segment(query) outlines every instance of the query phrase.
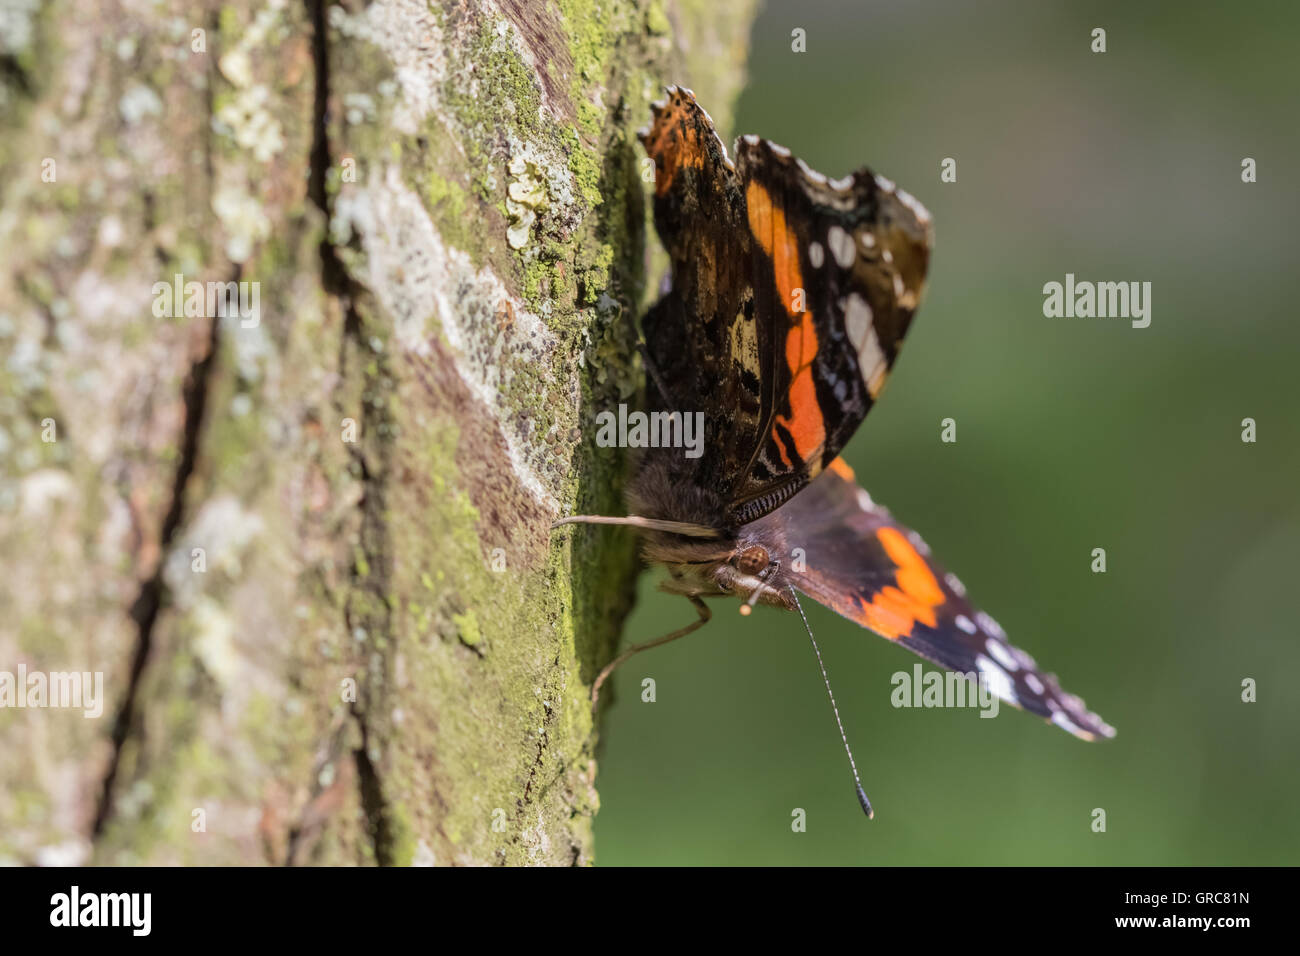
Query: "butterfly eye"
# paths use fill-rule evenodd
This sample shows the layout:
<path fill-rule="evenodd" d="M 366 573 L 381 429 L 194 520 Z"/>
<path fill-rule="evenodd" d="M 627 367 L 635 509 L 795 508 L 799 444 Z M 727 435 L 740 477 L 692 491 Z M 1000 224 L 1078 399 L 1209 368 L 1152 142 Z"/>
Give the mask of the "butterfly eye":
<path fill-rule="evenodd" d="M 770 560 L 768 552 L 761 546 L 755 545 L 746 548 L 739 553 L 733 561 L 738 570 L 750 575 L 757 574 L 769 566 Z"/>

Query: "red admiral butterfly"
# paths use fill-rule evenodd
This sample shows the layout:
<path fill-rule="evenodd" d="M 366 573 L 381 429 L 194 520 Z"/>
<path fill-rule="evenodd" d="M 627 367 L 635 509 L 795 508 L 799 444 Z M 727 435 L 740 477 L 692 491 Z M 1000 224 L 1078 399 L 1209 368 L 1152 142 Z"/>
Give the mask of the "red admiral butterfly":
<path fill-rule="evenodd" d="M 881 393 L 921 297 L 932 241 L 931 216 L 912 196 L 866 169 L 832 181 L 774 143 L 748 135 L 737 142 L 734 163 L 691 91 L 670 86 L 667 100 L 653 105 L 653 126 L 640 135 L 656 170 L 654 213 L 656 227 L 671 259 L 671 288 L 644 317 L 648 405 L 653 412 L 705 408 L 710 416 L 709 443 L 697 459 L 670 448 L 647 448 L 639 457 L 628 495 L 632 517 L 575 516 L 560 522 L 631 524 L 643 530 L 645 557 L 669 571 L 662 589 L 688 597 L 700 619 L 674 633 L 624 652 L 597 677 L 592 702 L 611 670 L 632 654 L 688 634 L 710 619 L 703 597 L 730 595 L 744 599 L 742 614 L 758 602 L 801 612 L 799 592 L 952 672 L 977 675 L 994 695 L 1088 740 L 1115 732 L 1008 640 L 995 621 L 969 604 L 959 581 L 931 561 L 925 543 L 873 502 L 838 454 Z M 872 811 L 859 782 L 858 796 L 869 817 Z"/>

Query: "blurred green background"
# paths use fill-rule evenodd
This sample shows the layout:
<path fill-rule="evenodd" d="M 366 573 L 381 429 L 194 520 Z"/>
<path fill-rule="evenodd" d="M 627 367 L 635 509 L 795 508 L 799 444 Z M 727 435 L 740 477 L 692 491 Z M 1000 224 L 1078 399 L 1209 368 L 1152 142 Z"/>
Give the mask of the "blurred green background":
<path fill-rule="evenodd" d="M 736 130 L 770 137 L 830 176 L 866 163 L 920 198 L 936 219 L 936 246 L 928 292 L 884 396 L 845 453 L 875 498 L 916 529 L 1010 636 L 1118 729 L 1118 739 L 1089 745 L 1007 706 L 991 721 L 971 710 L 892 709 L 890 675 L 918 659 L 814 604 L 809 611 L 877 819 L 863 819 L 814 658 L 796 616 L 765 608 L 744 620 L 733 602 L 714 602 L 714 623 L 687 639 L 632 659 L 617 675 L 600 756 L 597 850 L 600 864 L 1289 864 L 1299 863 L 1300 639 L 1296 598 L 1300 553 L 1296 258 L 1300 4 L 840 2 L 769 3 L 753 27 L 749 85 L 738 104 Z M 1152 325 L 1139 331 L 1122 320 L 1044 318 L 1042 285 L 1070 272 L 1081 279 L 1151 281 Z M 661 572 L 647 572 L 623 640 L 640 642 L 694 619 L 688 603 L 655 591 Z M 939 442 L 941 418 L 957 419 L 957 444 Z M 1090 30 L 1106 28 L 1108 53 L 1090 53 Z M 1092 548 L 1107 549 L 1108 573 L 1090 573 Z M 1258 183 L 1241 183 L 1241 159 L 1258 160 Z M 940 183 L 942 158 L 957 159 L 957 183 Z M 657 703 L 640 702 L 641 678 L 657 680 Z M 1242 418 L 1258 421 L 1257 444 L 1240 441 Z M 1241 702 L 1241 680 L 1258 681 L 1258 703 Z M 790 52 L 793 28 L 807 30 L 807 53 Z M 791 832 L 793 808 L 807 810 L 807 833 Z M 1090 830 L 1095 807 L 1107 811 L 1107 833 Z"/>

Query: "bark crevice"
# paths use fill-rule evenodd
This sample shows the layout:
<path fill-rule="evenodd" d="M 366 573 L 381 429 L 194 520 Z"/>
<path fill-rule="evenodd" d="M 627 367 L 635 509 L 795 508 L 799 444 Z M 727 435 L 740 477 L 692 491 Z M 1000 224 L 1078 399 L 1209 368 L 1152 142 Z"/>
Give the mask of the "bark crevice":
<path fill-rule="evenodd" d="M 112 748 L 92 825 L 92 838 L 101 835 L 112 815 L 114 790 L 124 749 L 133 729 L 139 725 L 139 692 L 152 647 L 155 627 L 164 604 L 166 588 L 165 575 L 167 554 L 186 516 L 186 489 L 196 468 L 209 391 L 220 347 L 220 318 L 210 319 L 207 341 L 202 352 L 189 368 L 182 389 L 184 420 L 180 441 L 180 454 L 173 480 L 168 508 L 159 532 L 156 567 L 143 583 L 128 612 L 137 632 L 125 693 L 114 721 L 110 739 Z M 242 271 L 236 268 L 230 281 L 238 282 Z"/>
<path fill-rule="evenodd" d="M 387 635 L 386 651 L 374 653 L 364 668 L 365 679 L 350 713 L 361 736 L 361 746 L 352 751 L 359 797 L 375 860 L 382 866 L 398 862 L 396 850 L 401 835 L 396 831 L 380 768 L 371 756 L 372 735 L 367 716 L 383 678 L 371 671 L 377 657 L 382 669 L 388 671 L 392 648 L 391 609 L 385 599 L 391 550 L 385 522 L 385 486 L 389 473 L 390 452 L 381 427 L 388 424 L 384 405 L 363 390 L 359 442 L 348 449 L 362 491 L 358 504 L 361 513 L 359 534 L 362 556 L 353 558 L 342 611 L 345 634 Z M 333 214 L 327 184 L 328 173 L 334 162 L 330 141 L 330 49 L 325 0 L 306 0 L 313 29 L 312 49 L 315 78 L 308 197 L 323 216 L 323 230 L 319 248 L 322 289 L 337 302 L 343 319 L 339 351 L 339 368 L 348 369 L 350 359 L 366 348 L 361 304 L 369 293 L 342 261 L 329 233 Z M 368 376 L 372 390 L 384 376 L 381 361 L 380 375 Z M 372 451 L 379 457 L 378 468 L 372 468 L 369 456 Z"/>

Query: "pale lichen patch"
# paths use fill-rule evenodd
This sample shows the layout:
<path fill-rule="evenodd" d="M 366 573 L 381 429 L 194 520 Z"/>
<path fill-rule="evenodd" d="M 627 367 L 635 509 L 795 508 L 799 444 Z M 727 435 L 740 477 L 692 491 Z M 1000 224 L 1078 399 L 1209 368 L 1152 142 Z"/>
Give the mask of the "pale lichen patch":
<path fill-rule="evenodd" d="M 440 87 L 448 78 L 446 42 L 441 26 L 425 0 L 379 0 L 357 15 L 350 15 L 339 5 L 330 5 L 329 24 L 344 36 L 368 40 L 386 54 L 393 66 L 395 79 L 401 91 L 391 122 L 400 133 L 415 134 L 431 114 L 446 119 L 440 110 Z"/>
<path fill-rule="evenodd" d="M 508 187 L 506 207 L 511 220 L 506 235 L 511 248 L 521 249 L 528 244 L 532 226 L 539 210 L 545 207 L 547 200 L 546 184 L 536 164 L 519 156 L 512 158 L 508 166 L 511 177 Z"/>
<path fill-rule="evenodd" d="M 566 407 L 576 416 L 577 392 L 551 381 L 545 370 L 559 345 L 540 318 L 509 292 L 501 278 L 487 267 L 476 269 L 468 254 L 446 245 L 419 197 L 403 183 L 399 167 L 391 163 L 366 186 L 341 191 L 336 207 L 336 221 L 343 231 L 360 235 L 365 255 L 364 280 L 394 322 L 396 345 L 415 356 L 428 357 L 435 328 L 441 329 L 453 351 L 458 374 L 473 395 L 502 426 L 502 435 L 519 482 L 549 510 L 558 511 L 558 496 L 566 480 L 545 443 L 538 442 L 518 409 L 508 408 L 506 400 L 519 369 L 528 369 L 535 402 L 542 407 Z"/>
<path fill-rule="evenodd" d="M 209 500 L 203 505 L 172 548 L 164 566 L 164 577 L 176 606 L 184 610 L 194 604 L 209 574 L 223 576 L 234 580 L 241 576 L 248 550 L 264 531 L 264 523 L 258 515 L 247 510 L 235 496 L 226 493 Z"/>
<path fill-rule="evenodd" d="M 214 124 L 217 131 L 231 137 L 239 148 L 250 151 L 257 162 L 264 163 L 269 161 L 284 148 L 285 143 L 280 125 L 270 110 L 270 93 L 265 85 L 257 84 L 238 90 L 235 95 L 218 108 Z"/>
<path fill-rule="evenodd" d="M 242 263 L 251 257 L 258 242 L 270 235 L 271 225 L 260 201 L 249 192 L 245 183 L 233 176 L 226 176 L 219 185 L 212 198 L 212 208 L 226 235 L 224 252 L 232 262 Z"/>
<path fill-rule="evenodd" d="M 163 104 L 158 95 L 150 87 L 137 82 L 131 84 L 119 100 L 118 107 L 120 115 L 129 126 L 137 125 L 149 117 L 160 116 L 163 111 Z"/>
<path fill-rule="evenodd" d="M 235 96 L 218 107 L 213 125 L 217 132 L 232 137 L 240 148 L 251 151 L 258 162 L 267 162 L 284 148 L 284 140 L 279 122 L 273 114 L 270 92 L 266 86 L 255 82 L 253 63 L 255 55 L 277 34 L 284 32 L 282 15 L 288 0 L 269 0 L 269 4 L 257 13 L 250 24 L 239 33 L 239 39 L 218 60 L 218 69 L 237 91 Z"/>

